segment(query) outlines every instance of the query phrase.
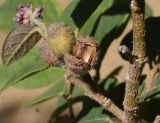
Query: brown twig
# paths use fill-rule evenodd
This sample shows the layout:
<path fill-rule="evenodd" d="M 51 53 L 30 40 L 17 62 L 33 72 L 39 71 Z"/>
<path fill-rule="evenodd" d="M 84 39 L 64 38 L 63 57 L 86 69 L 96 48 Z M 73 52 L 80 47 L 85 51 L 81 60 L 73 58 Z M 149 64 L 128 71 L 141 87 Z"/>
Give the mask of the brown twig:
<path fill-rule="evenodd" d="M 107 110 L 109 111 L 122 121 L 124 122 L 125 121 L 124 112 L 118 107 L 108 98 L 106 97 L 98 90 L 96 85 L 95 82 L 94 82 L 89 74 L 87 74 L 83 76 L 76 75 L 70 71 L 69 70 L 66 76 L 66 80 L 72 83 L 76 86 L 78 86 L 83 92 L 84 90 L 85 95 L 89 97 L 97 102 L 103 107 Z"/>
<path fill-rule="evenodd" d="M 145 47 L 145 32 L 144 13 L 144 0 L 132 0 L 131 3 L 131 8 L 133 20 L 133 51 L 132 53 L 134 57 L 133 63 L 130 62 L 129 71 L 127 74 L 126 81 L 125 95 L 124 102 L 124 109 L 125 113 L 126 123 L 138 123 L 141 121 L 139 121 L 137 113 L 139 108 L 138 103 L 139 105 L 138 98 L 138 82 L 141 75 L 141 73 L 143 66 L 144 61 L 146 52 Z"/>

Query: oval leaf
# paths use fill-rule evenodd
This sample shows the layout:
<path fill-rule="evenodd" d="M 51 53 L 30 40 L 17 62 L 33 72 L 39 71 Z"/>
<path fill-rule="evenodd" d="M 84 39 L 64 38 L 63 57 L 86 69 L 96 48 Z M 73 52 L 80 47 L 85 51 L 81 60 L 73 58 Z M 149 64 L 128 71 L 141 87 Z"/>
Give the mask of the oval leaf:
<path fill-rule="evenodd" d="M 48 68 L 48 63 L 47 63 L 41 59 L 41 57 L 38 51 L 34 48 L 24 57 L 14 64 L 11 65 L 7 67 L 0 65 L 0 83 L 0 90 L 3 90 L 15 84 L 25 80 L 28 78 L 33 78 L 34 75 L 40 73 L 44 71 Z M 35 79 L 30 79 L 30 82 L 27 83 L 31 86 L 31 82 L 32 84 L 36 83 L 36 81 Z M 42 76 L 45 78 L 46 78 L 46 76 Z M 41 83 L 42 85 L 42 80 Z M 45 83 L 47 83 L 46 81 Z"/>
<path fill-rule="evenodd" d="M 74 29 L 78 28 L 77 27 L 77 26 L 74 21 L 74 17 L 73 19 L 72 14 L 80 2 L 80 0 L 75 0 L 71 2 L 66 8 L 63 12 L 61 16 L 60 20 L 64 21 L 66 23 Z"/>
<path fill-rule="evenodd" d="M 41 103 L 50 99 L 54 97 L 58 96 L 63 93 L 64 87 L 65 87 L 65 83 L 63 79 L 61 77 L 61 79 L 56 81 L 51 87 L 52 88 L 50 88 L 45 92 L 43 93 L 39 96 L 31 101 L 27 104 L 26 105 L 26 106 L 30 106 Z"/>
<path fill-rule="evenodd" d="M 2 50 L 2 60 L 3 64 L 8 65 L 14 62 L 23 56 L 38 42 L 41 38 L 41 36 L 39 32 L 36 30 L 40 29 L 35 26 L 30 24 L 21 24 L 16 27 L 16 28 L 11 31 L 4 42 Z"/>
<path fill-rule="evenodd" d="M 37 71 L 34 72 L 36 73 L 31 74 L 33 73 L 29 74 L 28 78 L 26 75 L 24 78 L 24 79 L 19 80 L 15 86 L 22 89 L 33 89 L 41 87 L 46 86 L 56 81 L 57 81 L 61 80 L 58 78 L 64 78 L 64 76 L 65 70 L 61 68 L 52 67 L 46 68 L 45 69 L 45 65 L 41 70 L 39 68 L 39 72 L 37 67 Z"/>
<path fill-rule="evenodd" d="M 160 95 L 160 73 L 158 73 L 156 79 L 155 79 L 153 87 L 148 91 L 142 95 L 139 96 L 139 102 L 142 103 L 148 99 L 155 97 Z"/>
<path fill-rule="evenodd" d="M 92 14 L 89 18 L 85 23 L 81 29 L 81 31 L 80 29 L 81 34 L 86 35 L 90 35 L 98 18 L 99 16 L 112 6 L 114 1 L 112 0 L 103 0 L 99 6 L 97 8 Z"/>

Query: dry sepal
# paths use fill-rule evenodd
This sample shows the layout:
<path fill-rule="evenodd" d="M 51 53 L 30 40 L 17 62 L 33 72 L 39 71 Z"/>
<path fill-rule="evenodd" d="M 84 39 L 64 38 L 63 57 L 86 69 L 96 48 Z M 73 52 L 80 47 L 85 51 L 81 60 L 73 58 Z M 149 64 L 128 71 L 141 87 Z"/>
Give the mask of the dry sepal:
<path fill-rule="evenodd" d="M 80 74 L 86 74 L 88 71 L 89 70 L 95 65 L 97 58 L 98 53 L 98 49 L 96 44 L 94 40 L 92 39 L 94 38 L 88 37 L 81 37 L 77 38 L 75 46 L 74 46 L 72 54 L 66 54 L 64 58 L 67 68 L 75 73 Z"/>
<path fill-rule="evenodd" d="M 84 62 L 89 64 L 91 67 L 94 66 L 95 62 L 96 63 L 98 52 L 97 44 L 95 42 L 93 38 L 89 37 L 79 37 L 76 42 L 76 44 L 73 51 L 73 55 L 74 55 L 78 58 L 83 60 Z"/>

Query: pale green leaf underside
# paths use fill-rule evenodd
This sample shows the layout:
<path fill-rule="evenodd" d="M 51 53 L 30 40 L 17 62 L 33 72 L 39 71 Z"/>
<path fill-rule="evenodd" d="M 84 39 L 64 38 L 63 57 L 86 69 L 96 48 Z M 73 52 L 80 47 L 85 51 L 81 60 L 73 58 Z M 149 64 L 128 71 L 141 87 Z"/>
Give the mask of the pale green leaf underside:
<path fill-rule="evenodd" d="M 147 100 L 148 99 L 153 98 L 155 96 L 160 95 L 160 74 L 159 72 L 154 82 L 154 84 L 152 88 L 147 92 L 143 94 L 139 97 L 140 101 L 140 103 L 141 103 Z"/>
<path fill-rule="evenodd" d="M 108 118 L 108 116 L 103 113 L 103 108 L 99 107 L 100 108 L 94 108 L 96 107 L 92 108 L 91 110 L 85 117 L 81 118 L 79 122 L 77 123 L 109 123 Z"/>
<path fill-rule="evenodd" d="M 24 79 L 18 83 L 17 82 L 16 87 L 27 89 L 31 89 L 45 86 L 50 84 L 56 81 L 59 81 L 59 78 L 63 78 L 64 76 L 65 70 L 61 68 L 51 67 L 50 68 L 44 69 L 42 70 L 44 71 L 39 71 L 35 74 L 34 74 L 31 76 L 25 79 Z"/>
<path fill-rule="evenodd" d="M 63 93 L 63 90 L 65 86 L 65 83 L 62 77 L 61 78 L 56 80 L 50 88 L 45 92 L 33 100 L 31 101 L 27 104 L 25 105 L 29 106 L 37 104 L 43 102 L 52 98 L 56 96 L 58 96 Z"/>
<path fill-rule="evenodd" d="M 34 49 L 32 50 L 24 57 L 14 64 L 11 65 L 5 68 L 1 65 L 1 69 L 3 72 L 4 76 L 1 76 L 0 79 L 1 80 L 0 83 L 2 83 L 3 87 L 1 87 L 2 90 L 2 88 L 4 89 L 18 82 L 19 81 L 24 79 L 30 76 L 31 75 L 43 70 L 47 68 L 48 68 L 48 64 L 41 59 L 41 56 L 40 56 L 38 51 Z"/>

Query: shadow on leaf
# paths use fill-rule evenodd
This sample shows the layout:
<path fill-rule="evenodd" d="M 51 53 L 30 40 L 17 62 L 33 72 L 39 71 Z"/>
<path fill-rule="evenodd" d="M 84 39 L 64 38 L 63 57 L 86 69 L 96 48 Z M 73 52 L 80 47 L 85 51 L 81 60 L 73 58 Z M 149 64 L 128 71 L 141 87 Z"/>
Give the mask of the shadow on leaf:
<path fill-rule="evenodd" d="M 81 0 L 78 5 L 73 12 L 71 16 L 72 17 L 74 21 L 77 26 L 78 27 L 82 27 L 83 25 L 90 16 L 95 10 L 99 4 L 100 4 L 102 0 L 93 0 L 95 1 L 91 0 Z"/>
<path fill-rule="evenodd" d="M 115 77 L 116 74 L 117 76 L 122 68 L 122 66 L 119 66 L 108 75 L 105 79 L 98 83 L 99 87 L 103 94 L 112 99 L 112 101 L 116 103 L 118 106 L 122 108 L 122 103 L 124 92 L 124 83 L 119 83 L 117 79 Z M 71 105 L 74 105 L 79 102 L 82 102 L 83 106 L 82 109 L 76 118 L 72 118 L 73 122 L 71 123 L 76 123 L 78 122 L 86 116 L 90 114 L 90 112 L 93 108 L 97 108 L 98 111 L 101 107 L 98 103 L 87 97 L 82 95 L 81 95 L 73 98 L 72 99 Z M 64 110 L 68 109 L 68 104 L 67 102 L 65 103 L 59 107 L 54 111 L 51 119 L 54 118 L 54 119 L 59 117 L 62 112 L 64 112 Z M 101 110 L 103 111 L 97 113 L 107 116 L 113 116 L 112 114 L 105 110 Z"/>
<path fill-rule="evenodd" d="M 101 90 L 105 95 L 106 96 L 110 98 L 115 104 L 121 108 L 123 108 L 122 102 L 124 97 L 124 95 L 125 83 L 122 82 L 120 83 L 115 76 L 116 74 L 117 76 L 122 68 L 122 66 L 120 66 L 118 67 L 103 80 L 99 85 L 99 86 Z"/>
<path fill-rule="evenodd" d="M 160 102 L 160 98 L 154 98 L 150 100 L 150 101 L 142 103 L 140 106 L 141 108 L 140 109 L 140 113 L 139 113 L 141 117 L 143 117 L 146 121 L 150 122 L 150 123 L 154 121 L 155 117 L 160 114 L 160 111 L 158 107 L 159 107 Z"/>
<path fill-rule="evenodd" d="M 109 27 L 107 26 L 113 25 L 110 27 L 110 31 L 105 33 L 105 36 L 104 34 L 98 35 L 99 38 L 96 37 L 97 36 L 96 32 L 97 29 L 99 25 L 98 26 L 100 19 L 98 19 L 95 25 L 95 27 L 93 31 L 92 32 L 92 36 L 96 36 L 94 37 L 99 40 L 97 41 L 100 42 L 99 50 L 100 49 L 99 61 L 98 61 L 96 66 L 95 67 L 97 71 L 96 75 L 95 80 L 99 80 L 100 75 L 99 71 L 101 66 L 102 60 L 103 60 L 106 53 L 109 47 L 115 38 L 119 37 L 121 35 L 125 28 L 129 20 L 129 13 L 127 17 L 126 14 L 130 11 L 126 4 L 126 3 L 117 2 L 116 4 L 115 2 L 115 5 L 105 12 L 101 17 L 105 16 L 109 18 L 106 20 L 110 20 L 107 22 L 105 22 L 106 26 L 107 29 Z M 124 19 L 125 17 L 125 21 L 123 22 L 120 21 L 116 22 L 116 20 L 120 19 Z M 105 26 L 104 24 L 102 28 L 106 27 Z M 115 21 L 113 19 L 114 17 Z"/>
<path fill-rule="evenodd" d="M 96 73 L 95 79 L 97 82 L 100 78 L 100 73 L 99 73 L 102 62 L 107 51 L 109 47 L 115 38 L 119 36 L 123 31 L 126 25 L 125 23 L 124 26 L 123 24 L 120 28 L 116 29 L 118 28 L 114 28 L 112 31 L 111 30 L 109 34 L 105 35 L 105 37 L 103 38 L 99 47 L 100 51 L 99 59 L 95 67 L 97 72 Z"/>

